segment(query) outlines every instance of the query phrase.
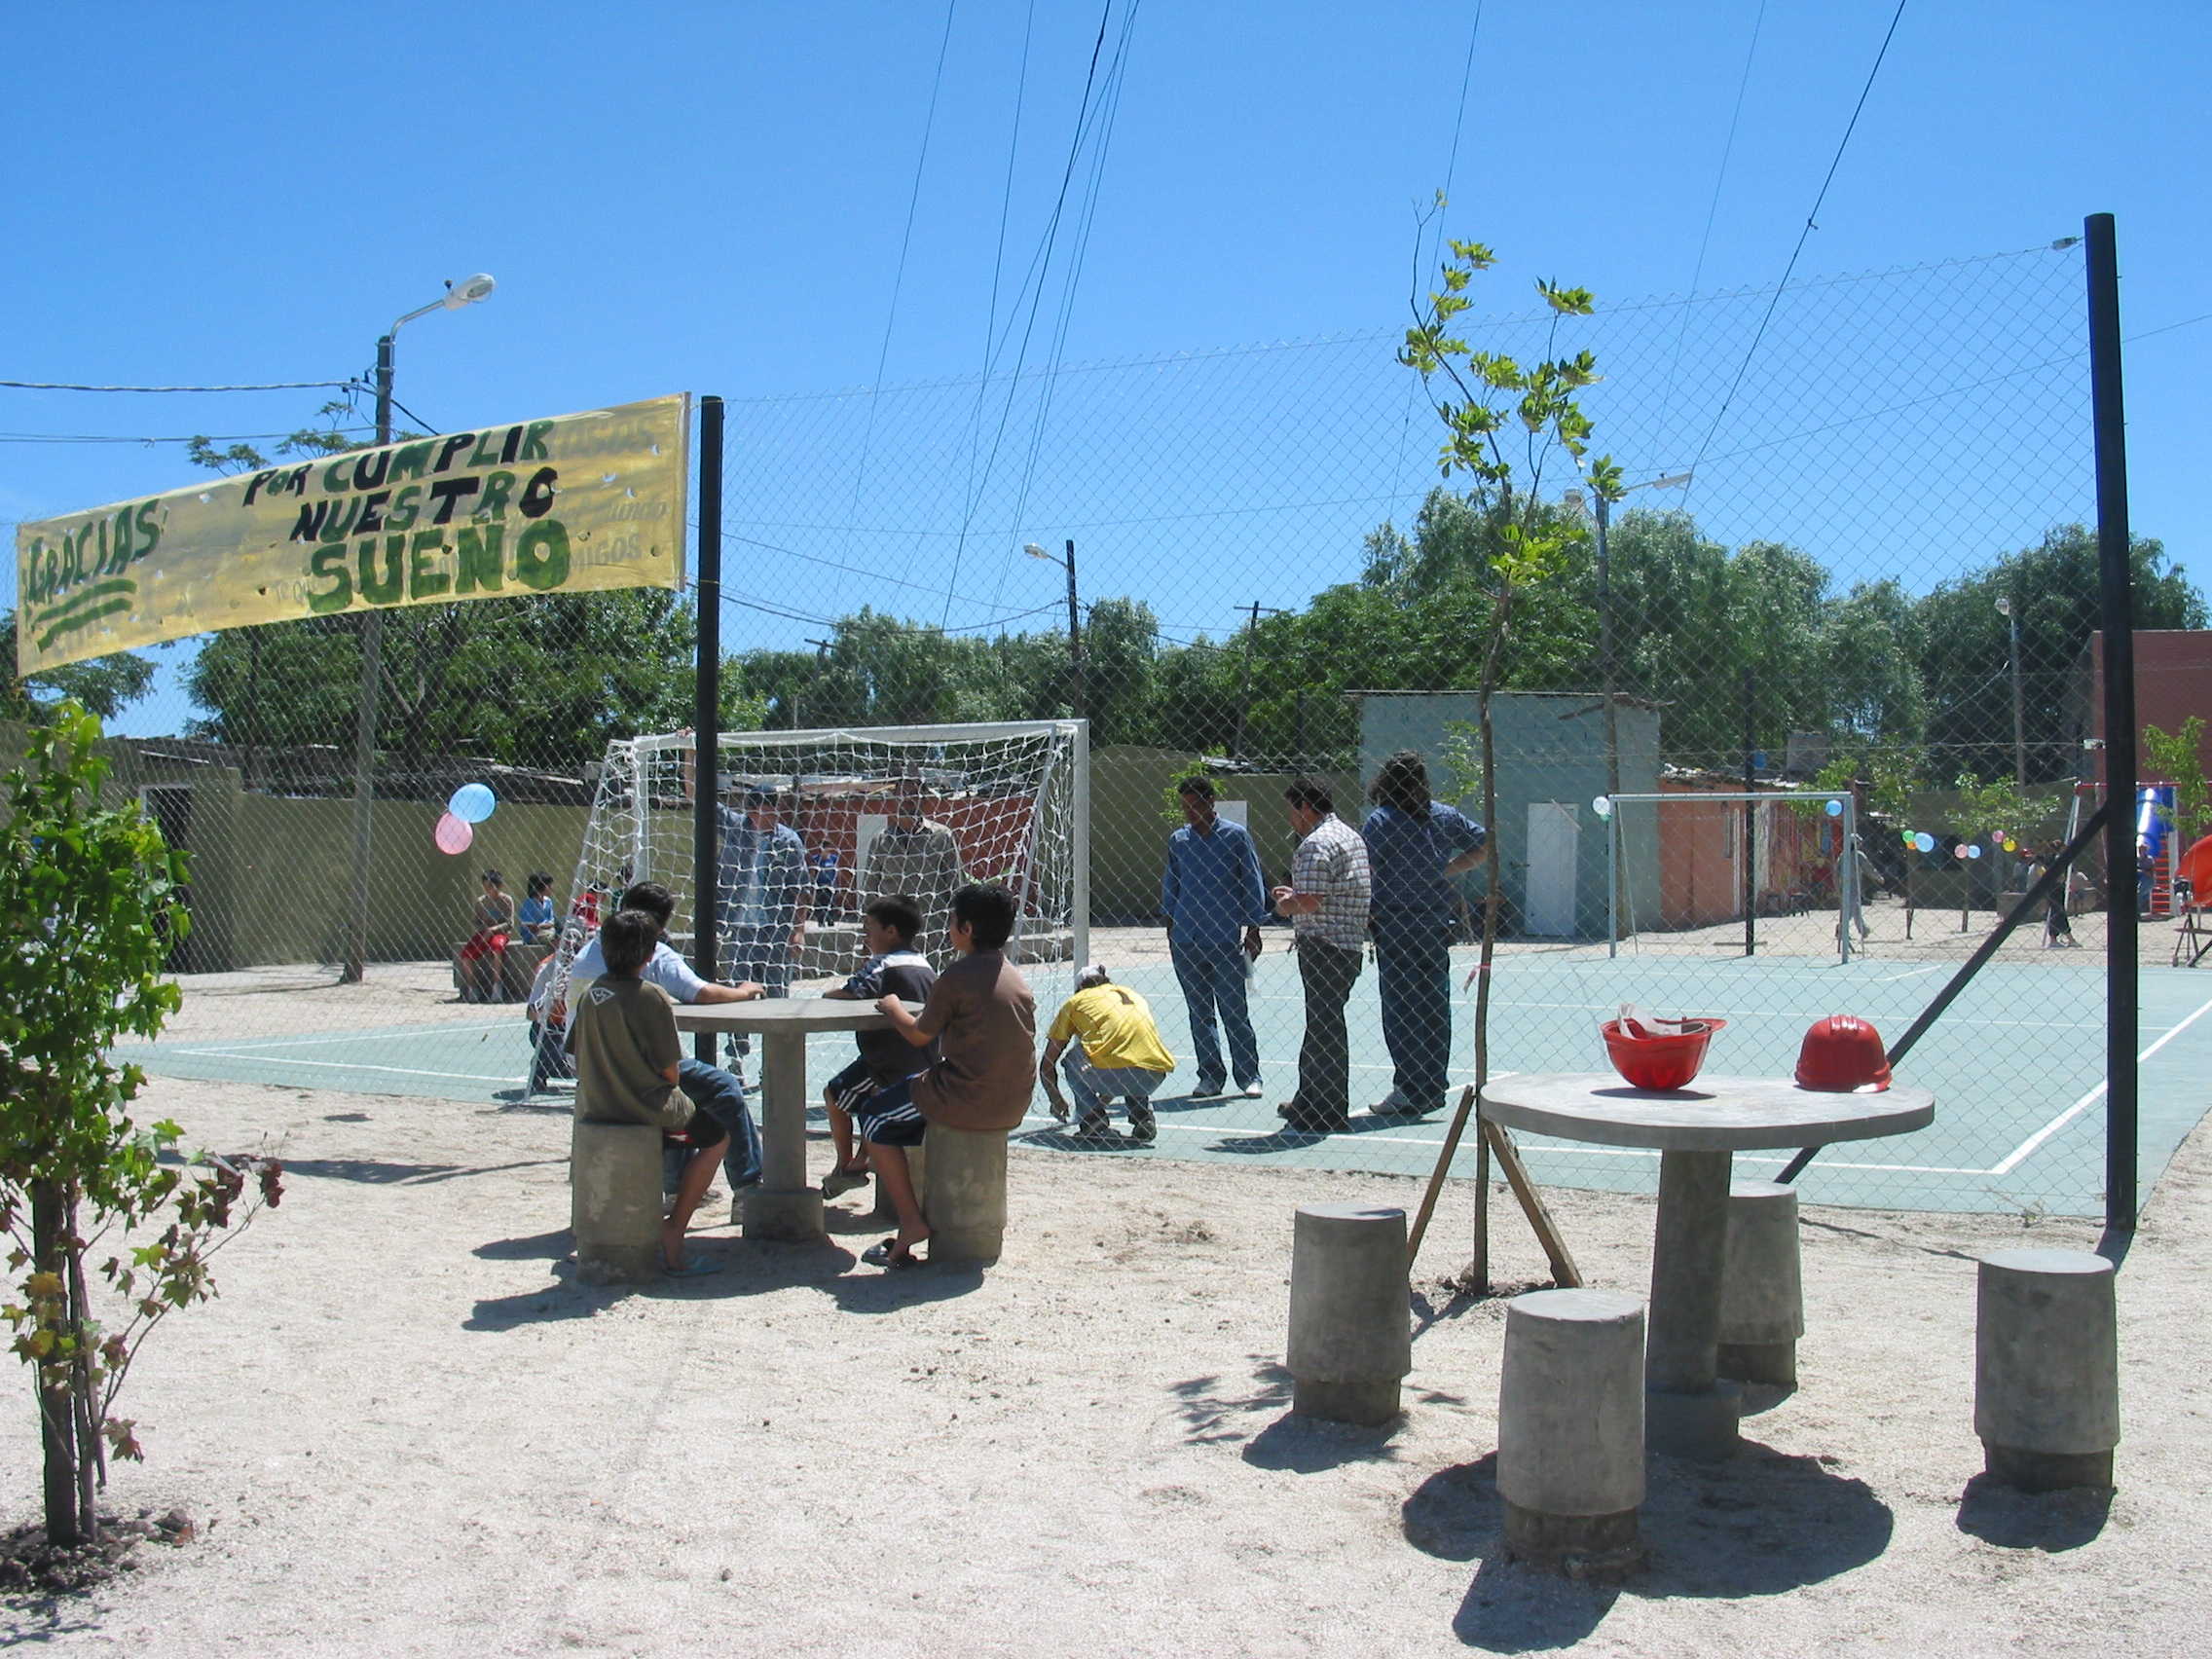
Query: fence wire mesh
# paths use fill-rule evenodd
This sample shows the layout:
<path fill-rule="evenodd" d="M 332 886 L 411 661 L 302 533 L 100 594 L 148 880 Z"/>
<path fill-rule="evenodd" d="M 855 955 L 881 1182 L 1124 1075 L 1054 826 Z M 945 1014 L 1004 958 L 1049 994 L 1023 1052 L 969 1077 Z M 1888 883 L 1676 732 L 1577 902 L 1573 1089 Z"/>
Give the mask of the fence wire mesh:
<path fill-rule="evenodd" d="M 1039 1108 L 1023 1133 L 1104 1152 L 1427 1172 L 1473 1060 L 1469 969 L 1492 882 L 1501 918 L 1489 1038 L 1493 1074 L 1602 1067 L 1597 1024 L 1623 1004 L 1726 1018 L 1713 1070 L 1786 1076 L 1813 1019 L 1852 1012 L 1899 1035 L 2097 796 L 2092 456 L 2080 249 L 2057 246 L 1860 276 L 1483 321 L 1469 342 L 1525 359 L 1588 349 L 1602 377 L 1582 402 L 1630 489 L 1607 506 L 1568 472 L 1544 484 L 1544 511 L 1573 533 L 1570 567 L 1518 608 L 1492 711 L 1496 800 L 1487 862 L 1453 884 L 1447 1094 L 1328 1133 L 1287 1123 L 1308 1020 L 1289 926 L 1269 914 L 1249 974 L 1207 970 L 1164 934 L 1162 886 L 1181 778 L 1202 774 L 1254 844 L 1265 886 L 1288 881 L 1295 841 L 1284 790 L 1309 774 L 1355 828 L 1384 757 L 1419 751 L 1437 799 L 1478 814 L 1477 703 L 1502 503 L 1437 479 L 1438 422 L 1392 331 L 877 388 L 732 401 L 726 406 L 723 723 L 772 747 L 779 732 L 1086 719 L 1088 954 L 1148 1001 L 1179 1067 L 1157 1095 L 1158 1144 L 1075 1142 Z M 638 739 L 689 725 L 694 626 L 687 596 L 646 592 L 394 611 L 386 636 L 366 985 L 333 986 L 346 928 L 359 642 L 350 618 L 234 631 L 200 646 L 168 738 L 124 743 L 121 778 L 194 853 L 195 932 L 174 965 L 198 994 L 156 1064 L 199 1075 L 522 1099 L 529 1064 L 517 1013 L 459 1001 L 484 867 L 517 896 L 537 872 L 559 916 L 623 859 L 586 846 L 593 798 Z M 1808 1198 L 1868 1206 L 2099 1210 L 2103 870 L 2090 863 L 2047 919 L 2017 934 L 1913 1054 L 1904 1078 L 1938 1094 L 1935 1127 L 1822 1157 L 1803 1176 Z M 1387 1030 L 1371 961 L 1347 1005 L 1352 1109 L 1429 1086 L 1400 1018 Z M 1532 1142 L 1539 1179 L 1649 1191 L 1656 1155 Z M 2138 628 L 2201 628 L 2198 591 L 2147 540 L 2135 553 Z M 2153 822 L 2145 907 L 2171 907 L 2173 850 L 2206 827 L 2180 749 L 2171 812 Z M 500 801 L 460 858 L 430 841 L 450 793 L 482 780 Z M 2182 975 L 2145 978 L 2146 1039 L 2179 1028 L 2195 1000 Z M 796 738 L 773 761 L 801 794 L 846 763 Z M 793 994 L 821 990 L 854 940 L 830 934 L 802 952 Z M 1046 951 L 1030 967 L 1045 1018 L 1070 990 L 1074 963 Z M 1196 1027 L 1208 1002 L 1227 1019 L 1221 1054 Z M 1051 859 L 1078 857 L 1063 802 Z M 865 894 L 849 862 L 837 926 Z M 511 973 L 472 988 L 512 997 Z"/>

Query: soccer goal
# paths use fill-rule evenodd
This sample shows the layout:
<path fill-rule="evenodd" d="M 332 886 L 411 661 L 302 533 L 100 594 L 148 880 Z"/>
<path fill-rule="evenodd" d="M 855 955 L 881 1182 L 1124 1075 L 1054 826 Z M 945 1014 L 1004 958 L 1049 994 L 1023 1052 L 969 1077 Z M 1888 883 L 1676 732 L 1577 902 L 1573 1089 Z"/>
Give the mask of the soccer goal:
<path fill-rule="evenodd" d="M 924 908 L 924 938 L 942 946 L 950 893 L 961 881 L 992 881 L 1007 887 L 1020 902 L 1014 958 L 1048 977 L 1085 959 L 1088 944 L 1088 755 L 1087 722 L 1056 720 L 723 733 L 707 782 L 724 805 L 722 824 L 735 824 L 749 798 L 771 807 L 805 848 L 805 942 L 792 968 L 801 979 L 848 972 L 860 958 L 860 907 L 878 892 L 909 893 Z M 565 985 L 568 963 L 626 885 L 658 881 L 676 896 L 676 945 L 689 956 L 697 923 L 695 806 L 700 768 L 695 738 L 681 731 L 611 742 L 601 766 L 550 983 L 556 997 Z M 717 897 L 717 936 L 728 939 L 750 895 L 724 887 Z"/>
<path fill-rule="evenodd" d="M 1660 947 L 1669 934 L 1691 936 L 1723 925 L 1743 924 L 1747 949 L 1764 916 L 1779 923 L 1812 913 L 1835 913 L 1831 944 L 1842 963 L 1850 962 L 1864 897 L 1859 883 L 1859 827 L 1853 794 L 1848 791 L 1782 790 L 1751 792 L 1685 788 L 1657 793 L 1622 793 L 1592 802 L 1605 826 L 1608 955 L 1617 954 L 1622 940 L 1639 950 Z M 1807 940 L 1826 934 L 1798 928 Z"/>

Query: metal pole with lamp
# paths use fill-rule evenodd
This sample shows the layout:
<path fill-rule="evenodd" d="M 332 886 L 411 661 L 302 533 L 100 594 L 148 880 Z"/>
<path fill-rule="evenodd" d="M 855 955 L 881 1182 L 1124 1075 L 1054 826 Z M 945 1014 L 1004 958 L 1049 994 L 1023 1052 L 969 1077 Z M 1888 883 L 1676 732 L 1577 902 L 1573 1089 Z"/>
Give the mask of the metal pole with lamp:
<path fill-rule="evenodd" d="M 363 618 L 361 637 L 362 673 L 356 735 L 354 811 L 352 829 L 350 908 L 342 976 L 343 983 L 360 983 L 364 977 L 368 928 L 377 712 L 381 680 L 382 609 L 372 606 Z M 490 275 L 478 273 L 458 285 L 448 280 L 448 293 L 440 299 L 400 316 L 377 343 L 376 377 L 376 442 L 379 447 L 391 443 L 392 386 L 395 337 L 403 325 L 435 310 L 459 311 L 489 296 L 497 284 Z"/>
<path fill-rule="evenodd" d="M 1035 542 L 1026 543 L 1023 550 L 1027 556 L 1063 567 L 1066 575 L 1071 682 L 1071 702 L 1073 719 L 1086 719 L 1085 675 L 1082 652 L 1075 552 L 1075 542 L 1069 538 L 1065 543 L 1066 555 L 1064 560 L 1056 557 Z"/>
<path fill-rule="evenodd" d="M 1608 540 L 1610 498 L 1604 490 L 1594 487 L 1595 552 L 1599 594 L 1601 669 L 1607 773 L 1607 799 L 1620 794 L 1619 754 L 1613 657 L 1612 612 Z M 1641 489 L 1669 489 L 1686 486 L 1693 478 L 1692 472 L 1681 472 L 1625 487 L 1617 493 L 1622 496 Z M 1608 956 L 1616 955 L 1619 936 L 1617 895 L 1609 890 L 1607 905 Z M 1621 834 L 1618 814 L 1606 813 L 1608 842 Z M 1608 854 L 1608 871 L 1613 870 L 1618 855 Z"/>
<path fill-rule="evenodd" d="M 2002 596 L 1995 601 L 1995 608 L 2007 618 L 2009 625 L 2009 653 L 2012 698 L 2013 744 L 2015 753 L 2015 783 L 2023 788 L 2027 783 L 2024 735 L 2024 706 L 2021 662 L 2021 643 L 2019 618 L 2010 598 Z"/>

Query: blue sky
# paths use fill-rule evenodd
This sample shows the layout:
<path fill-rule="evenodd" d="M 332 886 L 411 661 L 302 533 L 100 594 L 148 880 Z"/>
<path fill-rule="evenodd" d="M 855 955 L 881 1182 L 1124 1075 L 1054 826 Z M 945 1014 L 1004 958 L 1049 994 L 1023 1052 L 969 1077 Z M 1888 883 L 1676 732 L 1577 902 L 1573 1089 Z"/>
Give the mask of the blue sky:
<path fill-rule="evenodd" d="M 981 365 L 1003 201 L 1011 290 L 1052 205 L 1100 14 L 1090 3 L 958 0 L 918 195 L 911 194 L 947 11 L 932 5 L 537 7 L 519 13 L 439 6 L 18 8 L 0 73 L 0 378 L 158 384 L 338 379 L 365 368 L 381 328 L 473 270 L 498 276 L 491 302 L 412 324 L 400 340 L 399 397 L 438 429 L 689 389 L 745 398 L 872 383 L 974 374 Z M 1446 179 L 1473 5 L 1147 4 L 1136 15 L 1063 355 L 1088 360 L 1397 326 L 1404 317 L 1415 211 Z M 1487 0 L 1477 37 L 1446 229 L 1498 247 L 1497 303 L 1517 309 L 1536 274 L 1586 283 L 1606 300 L 1770 282 L 1780 276 L 1892 17 L 1890 4 L 1559 5 Z M 1909 3 L 1798 270 L 1836 274 L 2031 246 L 2077 232 L 2085 211 L 2119 214 L 2128 331 L 2140 334 L 2212 312 L 2201 92 L 2212 17 L 2202 6 Z M 2135 523 L 2201 573 L 2212 557 L 2194 503 L 2205 454 L 2212 322 L 2143 338 L 2128 356 Z M 129 398 L 0 389 L 0 433 L 162 435 L 280 432 L 309 420 L 319 393 Z M 177 447 L 0 443 L 0 520 L 36 517 L 190 481 Z M 913 226 L 887 350 L 884 329 L 911 201 Z M 1017 85 L 1022 131 L 1007 182 Z"/>

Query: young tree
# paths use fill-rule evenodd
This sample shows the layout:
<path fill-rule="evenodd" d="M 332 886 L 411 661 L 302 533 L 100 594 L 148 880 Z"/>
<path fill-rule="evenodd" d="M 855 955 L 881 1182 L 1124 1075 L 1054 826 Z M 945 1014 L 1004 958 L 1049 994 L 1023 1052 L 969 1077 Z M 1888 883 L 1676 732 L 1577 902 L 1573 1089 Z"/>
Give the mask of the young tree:
<path fill-rule="evenodd" d="M 0 1310 L 15 1331 L 14 1351 L 32 1367 L 41 1426 L 47 1537 L 57 1546 L 86 1541 L 97 1530 L 94 1499 L 107 1456 L 139 1456 L 132 1423 L 110 1413 L 141 1340 L 168 1312 L 213 1295 L 206 1261 L 227 1230 L 249 1216 L 257 1198 L 239 1208 L 248 1178 L 259 1179 L 258 1200 L 276 1200 L 277 1166 L 256 1161 L 164 1161 L 180 1132 L 169 1123 L 141 1130 L 128 1115 L 144 1074 L 108 1056 L 119 1036 L 153 1037 L 180 1000 L 176 986 L 160 978 L 161 962 L 190 925 L 177 900 L 186 862 L 135 807 L 102 808 L 98 720 L 70 703 L 31 735 L 26 760 L 5 779 L 7 820 L 0 830 L 0 935 L 12 942 L 0 959 L 0 1225 L 15 1242 L 8 1267 L 21 1275 L 17 1297 Z M 88 1261 L 113 1229 L 135 1230 L 134 1239 L 99 1264 L 96 1274 L 122 1306 L 121 1321 L 105 1329 L 93 1309 Z"/>
<path fill-rule="evenodd" d="M 1599 379 L 1591 352 L 1545 357 L 1531 365 L 1474 347 L 1456 331 L 1474 276 L 1495 263 L 1485 244 L 1452 240 L 1442 286 L 1418 307 L 1398 361 L 1416 371 L 1445 429 L 1437 462 L 1443 475 L 1468 474 L 1493 530 L 1487 540 L 1489 613 L 1469 644 L 1481 665 L 1477 688 L 1483 823 L 1495 829 L 1496 772 L 1491 704 L 1524 596 L 1537 592 L 1567 572 L 1585 535 L 1579 524 L 1541 499 L 1547 471 L 1564 464 L 1610 500 L 1623 495 L 1621 472 L 1609 458 L 1587 458 L 1591 424 L 1575 395 Z M 1488 1014 L 1501 888 L 1493 861 L 1484 899 L 1474 1034 L 1477 1091 L 1488 1076 Z M 1594 310 L 1590 291 L 1540 279 L 1536 285 L 1555 321 Z M 1417 1228 L 1424 1225 L 1436 1193 L 1433 1181 Z M 1449 1136 L 1456 1143 L 1464 1113 Z"/>

